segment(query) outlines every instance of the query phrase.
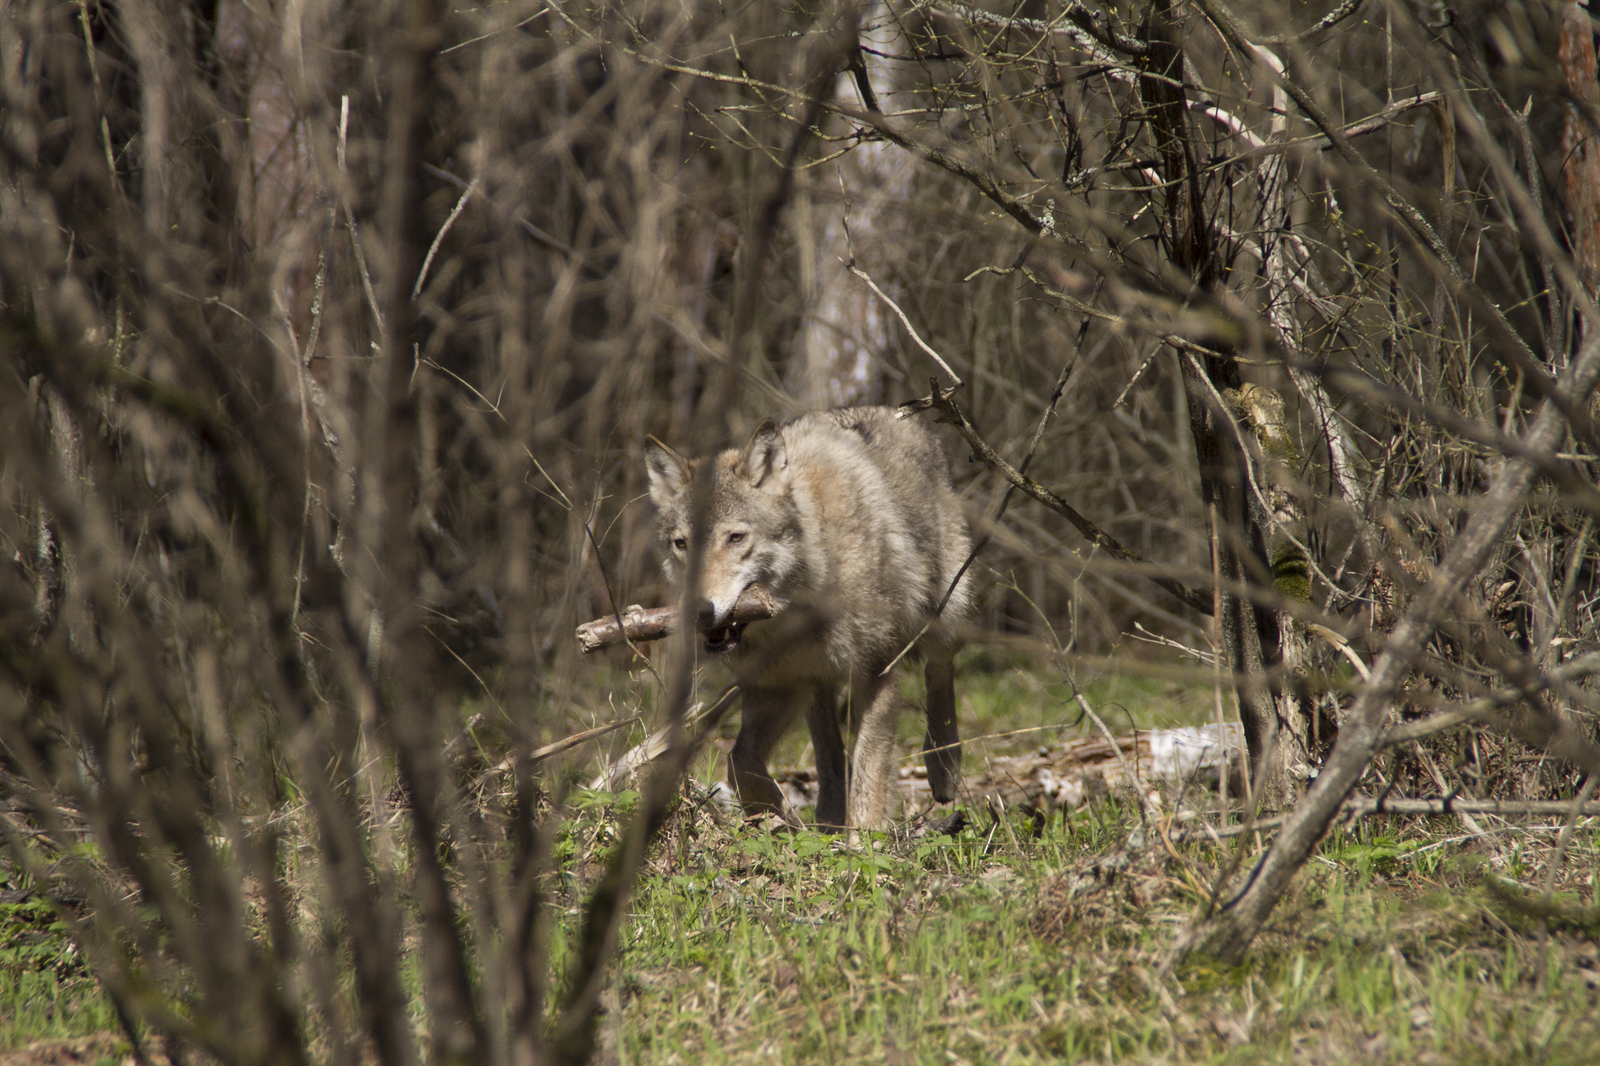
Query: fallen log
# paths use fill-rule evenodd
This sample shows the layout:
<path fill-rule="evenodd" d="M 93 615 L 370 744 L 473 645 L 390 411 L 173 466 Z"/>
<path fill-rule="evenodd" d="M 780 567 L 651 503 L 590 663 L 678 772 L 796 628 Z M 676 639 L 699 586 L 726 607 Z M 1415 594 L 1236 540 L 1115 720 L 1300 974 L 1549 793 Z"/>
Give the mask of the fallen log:
<path fill-rule="evenodd" d="M 1154 790 L 1172 800 L 1191 787 L 1215 788 L 1220 775 L 1226 770 L 1235 790 L 1244 773 L 1246 744 L 1241 724 L 1229 721 L 1220 732 L 1216 724 L 1139 731 L 1114 737 L 1120 757 L 1106 738 L 1094 736 L 1068 740 L 1016 755 L 986 757 L 984 769 L 967 775 L 963 786 L 970 798 L 997 801 L 1005 807 L 1026 807 L 1043 810 L 1082 809 L 1110 793 L 1145 795 Z M 794 810 L 816 803 L 816 774 L 812 769 L 774 770 L 772 775 Z M 900 767 L 898 787 L 908 809 L 925 809 L 934 803 L 924 763 L 920 761 Z M 982 744 L 987 737 L 974 737 L 967 744 Z"/>
<path fill-rule="evenodd" d="M 666 637 L 677 630 L 679 610 L 674 607 L 647 608 L 637 605 L 630 605 L 621 612 L 596 619 L 576 627 L 576 636 L 582 651 L 588 653 L 617 644 L 653 641 Z M 736 604 L 730 622 L 740 624 L 771 618 L 776 614 L 776 608 L 767 590 L 761 585 L 753 585 L 745 590 Z"/>

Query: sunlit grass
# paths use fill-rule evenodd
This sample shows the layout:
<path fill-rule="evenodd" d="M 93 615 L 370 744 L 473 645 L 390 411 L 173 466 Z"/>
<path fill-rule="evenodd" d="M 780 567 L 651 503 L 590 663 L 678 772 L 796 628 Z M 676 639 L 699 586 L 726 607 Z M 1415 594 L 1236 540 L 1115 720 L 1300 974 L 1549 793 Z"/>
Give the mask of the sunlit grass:
<path fill-rule="evenodd" d="M 953 837 L 874 836 L 858 851 L 817 832 L 766 833 L 705 796 L 723 768 L 717 751 L 705 756 L 642 875 L 610 980 L 601 1046 L 620 1063 L 754 1062 L 905 1063 L 1076 1061 L 1148 1063 L 1586 1063 L 1600 1060 L 1600 950 L 1583 923 L 1549 926 L 1516 911 L 1484 886 L 1491 875 L 1541 894 L 1556 834 L 1482 818 L 1483 837 L 1452 819 L 1374 819 L 1333 833 L 1307 866 L 1244 965 L 1224 969 L 1201 957 L 1169 969 L 1167 954 L 1176 933 L 1202 909 L 1233 854 L 1211 844 L 1179 843 L 1170 852 L 1119 802 L 1045 816 L 969 808 L 969 823 Z M 42 899 L 0 907 L 0 1051 L 41 1039 L 115 1030 L 115 1017 Z M 967 666 L 958 682 L 970 758 L 1004 754 L 1088 733 L 1065 682 L 1054 674 Z M 592 885 L 638 798 L 579 789 L 569 796 L 568 818 L 554 841 L 552 966 L 559 973 Z M 1086 675 L 1075 679 L 1098 712 L 1117 730 L 1210 721 L 1212 692 L 1206 685 L 1156 676 Z M 1600 834 L 1591 822 L 1572 837 L 1555 881 L 1557 903 L 1587 915 L 1600 880 Z M 807 754 L 800 728 L 775 764 L 798 765 Z"/>
<path fill-rule="evenodd" d="M 25 1045 L 35 1040 L 83 1036 L 111 1030 L 116 1026 L 115 1011 L 88 971 L 48 902 L 36 895 L 14 902 L 0 902 L 0 1051 Z M 4 887 L 7 869 L 0 863 L 0 887 Z"/>
<path fill-rule="evenodd" d="M 849 852 L 831 838 L 699 826 L 700 844 L 643 886 L 617 971 L 623 1061 L 972 1062 L 1070 1060 L 1146 1062 L 1585 1062 L 1600 1052 L 1594 944 L 1515 928 L 1476 884 L 1484 853 L 1470 845 L 1424 851 L 1437 835 L 1421 822 L 1402 835 L 1340 834 L 1328 845 L 1245 966 L 1219 971 L 1200 958 L 1168 974 L 1161 966 L 1172 935 L 1196 910 L 1221 856 L 1209 847 L 1184 849 L 1178 858 L 1146 851 L 1062 936 L 1041 939 L 1032 929 L 1052 870 L 1088 864 L 1116 849 L 1107 818 L 1051 818 L 1037 839 L 1025 818 L 996 833 L 983 823 L 936 842 L 877 842 L 871 851 Z M 1445 852 L 1424 874 L 1409 857 Z M 1574 861 L 1594 862 L 1593 833 Z"/>

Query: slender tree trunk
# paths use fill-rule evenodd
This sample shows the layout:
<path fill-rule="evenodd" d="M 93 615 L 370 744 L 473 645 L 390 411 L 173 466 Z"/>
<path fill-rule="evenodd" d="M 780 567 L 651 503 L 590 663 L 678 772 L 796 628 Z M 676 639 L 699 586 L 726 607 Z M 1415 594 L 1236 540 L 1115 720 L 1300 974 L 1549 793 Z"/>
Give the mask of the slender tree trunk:
<path fill-rule="evenodd" d="M 1600 84 L 1597 80 L 1597 61 L 1589 10 L 1577 3 L 1567 3 L 1564 8 L 1558 52 L 1568 89 L 1578 104 L 1569 104 L 1563 131 L 1564 175 L 1568 209 L 1572 218 L 1572 254 L 1582 280 L 1591 295 L 1600 290 L 1600 142 L 1595 133 L 1594 119 L 1600 116 Z"/>
<path fill-rule="evenodd" d="M 1271 809 L 1292 803 L 1296 793 L 1279 740 L 1285 718 L 1297 720 L 1288 708 L 1280 708 L 1274 675 L 1281 658 L 1279 622 L 1273 610 L 1232 590 L 1265 585 L 1271 572 L 1268 539 L 1273 520 L 1260 499 L 1252 457 L 1240 447 L 1243 431 L 1226 400 L 1244 384 L 1231 352 L 1199 359 L 1186 351 L 1179 356 L 1201 480 L 1202 499 L 1218 524 L 1219 576 L 1225 587 L 1220 597 L 1223 650 L 1232 673 L 1250 758 L 1254 798 Z M 1139 84 L 1159 156 L 1166 189 L 1163 226 L 1173 262 L 1193 280 L 1196 299 L 1217 285 L 1216 234 L 1212 219 L 1206 214 L 1183 86 L 1183 52 L 1169 0 L 1156 0 L 1144 25 L 1143 35 L 1149 46 Z"/>
<path fill-rule="evenodd" d="M 899 301 L 903 294 L 894 279 L 902 244 L 895 208 L 910 195 L 917 159 L 887 142 L 867 142 L 841 158 L 836 167 L 820 171 L 845 200 L 839 204 L 806 195 L 796 202 L 802 274 L 808 307 L 790 386 L 810 409 L 875 402 L 882 398 L 883 360 L 895 341 L 890 314 L 865 285 L 846 271 L 845 264 L 854 262 Z M 839 76 L 835 94 L 845 106 L 876 112 L 897 92 L 897 64 L 887 57 L 903 54 L 908 46 L 887 3 L 879 1 L 861 8 L 859 44 L 849 72 Z"/>

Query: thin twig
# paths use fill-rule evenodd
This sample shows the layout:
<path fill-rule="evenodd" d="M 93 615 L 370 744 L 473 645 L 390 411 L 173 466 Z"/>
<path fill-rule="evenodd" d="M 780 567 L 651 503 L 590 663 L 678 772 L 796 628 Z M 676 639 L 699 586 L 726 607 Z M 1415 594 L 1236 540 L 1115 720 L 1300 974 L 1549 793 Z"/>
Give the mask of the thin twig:
<path fill-rule="evenodd" d="M 1063 669 L 1062 674 L 1072 688 L 1074 700 L 1084 715 L 1089 718 L 1110 745 L 1120 764 L 1125 780 L 1131 782 L 1134 789 L 1142 821 L 1146 821 L 1148 801 L 1137 772 L 1137 733 L 1135 733 L 1135 758 L 1131 766 L 1116 738 L 1111 732 L 1106 724 L 1094 710 L 1069 674 Z"/>
<path fill-rule="evenodd" d="M 1547 897 L 1552 896 L 1554 892 L 1555 881 L 1576 823 L 1589 804 L 1600 782 L 1600 773 L 1589 772 L 1579 793 L 1572 802 L 1557 842 L 1556 852 L 1546 869 L 1544 890 Z"/>
<path fill-rule="evenodd" d="M 340 199 L 365 295 L 374 318 L 379 336 L 380 347 L 384 342 L 385 322 L 373 284 L 351 205 L 347 197 L 341 195 Z M 337 165 L 342 176 L 348 181 L 347 158 L 347 139 L 349 115 L 349 95 L 343 95 L 341 101 L 339 131 L 337 151 Z"/>
<path fill-rule="evenodd" d="M 1087 540 L 1119 561 L 1135 564 L 1146 564 L 1145 560 L 1100 529 L 1053 492 L 1013 467 L 980 435 L 953 399 L 953 390 L 942 390 L 933 382 L 930 396 L 901 405 L 907 410 L 937 409 L 944 418 L 940 419 L 956 426 L 978 457 L 1003 475 L 1014 485 L 1071 523 Z M 1199 613 L 1209 615 L 1212 610 L 1211 597 L 1176 580 L 1159 574 L 1147 574 L 1148 578 Z"/>
<path fill-rule="evenodd" d="M 592 528 L 594 513 L 582 523 L 587 539 L 587 543 L 593 551 L 593 558 L 600 572 L 604 588 L 613 608 L 612 615 L 620 638 L 649 672 L 659 686 L 665 689 L 665 681 L 656 670 L 654 665 L 650 660 L 639 648 L 629 634 L 623 620 L 616 591 L 613 586 Z M 600 503 L 597 490 L 596 509 Z"/>
<path fill-rule="evenodd" d="M 976 558 L 992 539 L 992 534 L 986 532 L 971 549 L 947 588 L 931 618 L 923 626 L 916 636 L 912 638 L 879 674 L 884 678 L 931 628 L 942 615 L 954 592 Z M 1076 361 L 1071 358 L 1063 367 L 1019 469 L 1025 473 L 1036 454 L 1048 422 L 1053 416 Z M 1016 489 L 1015 485 L 1009 486 L 991 521 L 992 526 L 998 524 L 1005 513 Z"/>
<path fill-rule="evenodd" d="M 908 317 L 895 301 L 882 291 L 870 276 L 856 266 L 854 262 L 841 260 L 847 271 L 864 281 L 871 290 L 875 294 L 889 306 L 900 319 L 915 343 L 939 365 L 951 380 L 953 389 L 963 386 L 963 381 L 943 358 L 924 340 L 911 323 Z"/>
<path fill-rule="evenodd" d="M 1411 816 L 1457 814 L 1462 812 L 1499 816 L 1503 818 L 1549 816 L 1566 814 L 1575 821 L 1577 817 L 1600 817 L 1600 803 L 1586 801 L 1581 806 L 1570 800 L 1548 801 L 1524 801 L 1466 800 L 1439 798 L 1435 799 L 1365 799 L 1346 802 L 1339 810 L 1338 817 L 1348 819 L 1386 815 Z M 1265 830 L 1279 826 L 1290 818 L 1290 814 L 1279 814 L 1256 820 L 1253 828 Z M 1222 837 L 1231 837 L 1250 832 L 1253 826 L 1241 824 L 1208 831 Z M 1177 844 L 1204 839 L 1192 833 L 1173 838 Z"/>
<path fill-rule="evenodd" d="M 414 300 L 420 295 L 433 261 L 446 235 L 463 210 L 479 183 L 480 178 L 475 177 L 461 195 L 452 211 L 440 228 L 432 243 L 421 267 L 411 297 Z"/>
<path fill-rule="evenodd" d="M 1216 522 L 1216 509 L 1214 501 L 1209 507 L 1212 572 L 1213 582 L 1212 671 L 1214 713 L 1220 737 L 1225 733 L 1225 711 L 1222 690 L 1222 664 L 1225 657 L 1222 628 L 1222 584 L 1220 578 L 1220 544 Z M 1219 777 L 1219 825 L 1227 826 L 1229 817 L 1228 804 L 1227 771 L 1225 766 Z M 1217 888 L 1213 890 L 1211 906 L 1215 906 L 1221 883 L 1220 879 Z"/>
<path fill-rule="evenodd" d="M 1438 788 L 1451 800 L 1455 799 L 1459 790 L 1451 790 L 1436 762 L 1426 748 L 1419 742 L 1416 746 L 1416 752 Z M 1487 834 L 1468 811 L 1455 808 L 1455 812 L 1465 829 L 1474 836 L 1482 838 Z"/>
<path fill-rule="evenodd" d="M 1191 647 L 1171 638 L 1150 631 L 1137 619 L 1134 623 L 1134 631 L 1124 634 L 1136 640 L 1169 648 L 1193 660 L 1199 665 L 1209 667 L 1213 661 L 1213 653 Z"/>
<path fill-rule="evenodd" d="M 642 721 L 643 715 L 637 715 L 601 726 L 585 730 L 534 750 L 528 757 L 533 762 L 542 761 L 587 741 Z"/>
<path fill-rule="evenodd" d="M 1316 623 L 1306 622 L 1307 632 L 1318 637 L 1341 653 L 1352 665 L 1360 678 L 1364 681 L 1370 680 L 1370 669 L 1360 656 L 1343 636 L 1328 627 Z"/>
<path fill-rule="evenodd" d="M 1111 406 L 1112 411 L 1120 409 L 1146 371 L 1150 367 L 1164 345 L 1158 343 L 1135 371 L 1124 388 L 1119 394 Z"/>
<path fill-rule="evenodd" d="M 1538 684 L 1498 689 L 1487 695 L 1422 719 L 1392 726 L 1381 736 L 1380 747 L 1387 748 L 1492 717 L 1494 713 L 1520 704 L 1555 685 L 1567 683 L 1600 673 L 1600 653 L 1592 653 L 1572 660 L 1546 674 L 1538 675 Z"/>

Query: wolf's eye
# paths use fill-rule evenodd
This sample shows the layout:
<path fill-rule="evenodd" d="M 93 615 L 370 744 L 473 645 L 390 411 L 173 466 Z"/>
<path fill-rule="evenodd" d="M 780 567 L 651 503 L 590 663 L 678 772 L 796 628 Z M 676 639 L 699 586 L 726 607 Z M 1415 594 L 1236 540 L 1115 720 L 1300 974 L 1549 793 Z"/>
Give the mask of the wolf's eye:
<path fill-rule="evenodd" d="M 743 532 L 733 532 L 728 535 L 727 540 L 728 544 L 736 544 L 740 543 L 746 538 L 747 534 Z"/>
<path fill-rule="evenodd" d="M 672 541 L 674 548 L 680 551 L 686 550 L 687 544 L 686 538 L 678 537 Z"/>

